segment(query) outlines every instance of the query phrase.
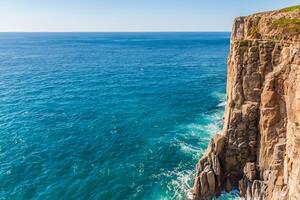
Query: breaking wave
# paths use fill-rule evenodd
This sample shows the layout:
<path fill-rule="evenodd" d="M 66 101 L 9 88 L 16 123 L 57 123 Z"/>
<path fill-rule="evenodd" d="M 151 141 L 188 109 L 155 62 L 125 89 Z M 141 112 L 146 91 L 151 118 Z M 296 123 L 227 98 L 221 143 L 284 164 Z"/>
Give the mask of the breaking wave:
<path fill-rule="evenodd" d="M 206 149 L 207 145 L 214 134 L 218 133 L 222 130 L 223 122 L 224 109 L 226 104 L 225 98 L 225 94 L 219 93 L 214 93 L 213 96 L 219 100 L 215 108 L 208 112 L 200 114 L 192 123 L 183 125 L 176 127 L 176 132 L 177 134 L 174 141 L 173 140 L 173 145 L 177 146 L 183 154 L 191 160 L 191 162 L 185 163 L 182 162 L 175 170 L 165 173 L 164 172 L 164 176 L 173 177 L 168 184 L 167 189 L 168 191 L 172 191 L 173 195 L 173 199 L 184 199 L 186 198 L 185 194 L 191 189 L 193 183 L 194 169 L 195 165 Z"/>

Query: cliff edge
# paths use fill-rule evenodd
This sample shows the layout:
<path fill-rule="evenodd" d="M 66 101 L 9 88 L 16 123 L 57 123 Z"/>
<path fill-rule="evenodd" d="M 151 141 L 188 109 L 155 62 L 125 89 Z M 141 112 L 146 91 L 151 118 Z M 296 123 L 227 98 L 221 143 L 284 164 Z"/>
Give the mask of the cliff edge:
<path fill-rule="evenodd" d="M 224 128 L 222 132 L 215 135 L 210 142 L 206 151 L 197 164 L 194 185 L 192 192 L 188 194 L 188 199 L 210 199 L 221 194 L 222 191 L 230 191 L 235 188 L 240 190 L 240 196 L 249 199 L 300 199 L 300 6 L 294 6 L 280 10 L 255 14 L 245 17 L 239 17 L 235 19 L 231 37 L 230 54 L 228 60 L 227 85 L 227 102 L 224 120 Z"/>

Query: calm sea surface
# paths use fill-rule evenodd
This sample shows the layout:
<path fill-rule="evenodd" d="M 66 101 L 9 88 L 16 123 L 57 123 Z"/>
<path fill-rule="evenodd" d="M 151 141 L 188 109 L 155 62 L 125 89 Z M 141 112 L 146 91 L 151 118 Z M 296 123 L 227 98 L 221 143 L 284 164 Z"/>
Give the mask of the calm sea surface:
<path fill-rule="evenodd" d="M 0 199 L 146 199 L 185 199 L 185 193 L 192 183 L 195 164 L 205 149 L 211 136 L 222 128 L 222 120 L 225 102 L 226 65 L 229 48 L 229 33 L 0 33 Z"/>

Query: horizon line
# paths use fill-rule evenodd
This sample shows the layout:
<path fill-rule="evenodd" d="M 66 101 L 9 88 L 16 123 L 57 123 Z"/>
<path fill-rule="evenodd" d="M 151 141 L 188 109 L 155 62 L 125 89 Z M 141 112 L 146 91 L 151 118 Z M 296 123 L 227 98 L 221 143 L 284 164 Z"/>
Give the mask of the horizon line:
<path fill-rule="evenodd" d="M 0 31 L 0 35 L 2 33 L 229 33 L 232 31 Z"/>

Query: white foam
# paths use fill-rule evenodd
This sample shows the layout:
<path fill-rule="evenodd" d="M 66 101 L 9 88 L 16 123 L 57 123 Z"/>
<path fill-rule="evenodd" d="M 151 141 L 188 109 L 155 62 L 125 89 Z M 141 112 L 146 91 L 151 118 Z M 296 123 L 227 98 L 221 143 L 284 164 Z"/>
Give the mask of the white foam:
<path fill-rule="evenodd" d="M 188 153 L 196 153 L 200 151 L 200 148 L 196 148 L 196 147 L 181 141 L 179 141 L 179 145 L 182 151 Z"/>
<path fill-rule="evenodd" d="M 175 171 L 165 174 L 166 176 L 175 177 L 177 178 L 171 180 L 167 186 L 168 190 L 171 191 L 172 191 L 172 196 L 169 198 L 172 199 L 176 199 L 181 200 L 186 199 L 186 195 L 192 186 L 193 175 L 194 171 L 192 170 L 184 170 L 176 169 Z"/>
<path fill-rule="evenodd" d="M 212 136 L 222 130 L 223 122 L 224 108 L 226 104 L 226 98 L 225 94 L 221 93 L 214 93 L 213 96 L 217 97 L 220 103 L 216 106 L 216 110 L 209 112 L 200 114 L 192 123 L 178 126 L 176 128 L 176 134 L 177 136 L 173 142 L 173 145 L 179 146 L 180 151 L 190 156 L 196 163 L 199 158 L 204 153 L 205 149 L 200 148 L 200 143 L 208 143 Z M 173 171 L 162 174 L 173 179 L 168 184 L 168 189 L 173 195 L 172 199 L 186 199 L 186 195 L 192 187 L 194 175 L 194 166 L 190 166 L 189 170 L 186 166 L 179 166 Z M 193 144 L 188 143 L 188 141 L 193 141 Z M 199 141 L 195 143 L 195 139 Z"/>
<path fill-rule="evenodd" d="M 225 101 L 224 101 L 220 103 L 216 106 L 219 107 L 225 107 L 227 102 Z"/>
<path fill-rule="evenodd" d="M 212 96 L 216 98 L 220 101 L 222 102 L 226 100 L 226 95 L 227 94 L 218 92 L 214 92 L 213 91 Z"/>

